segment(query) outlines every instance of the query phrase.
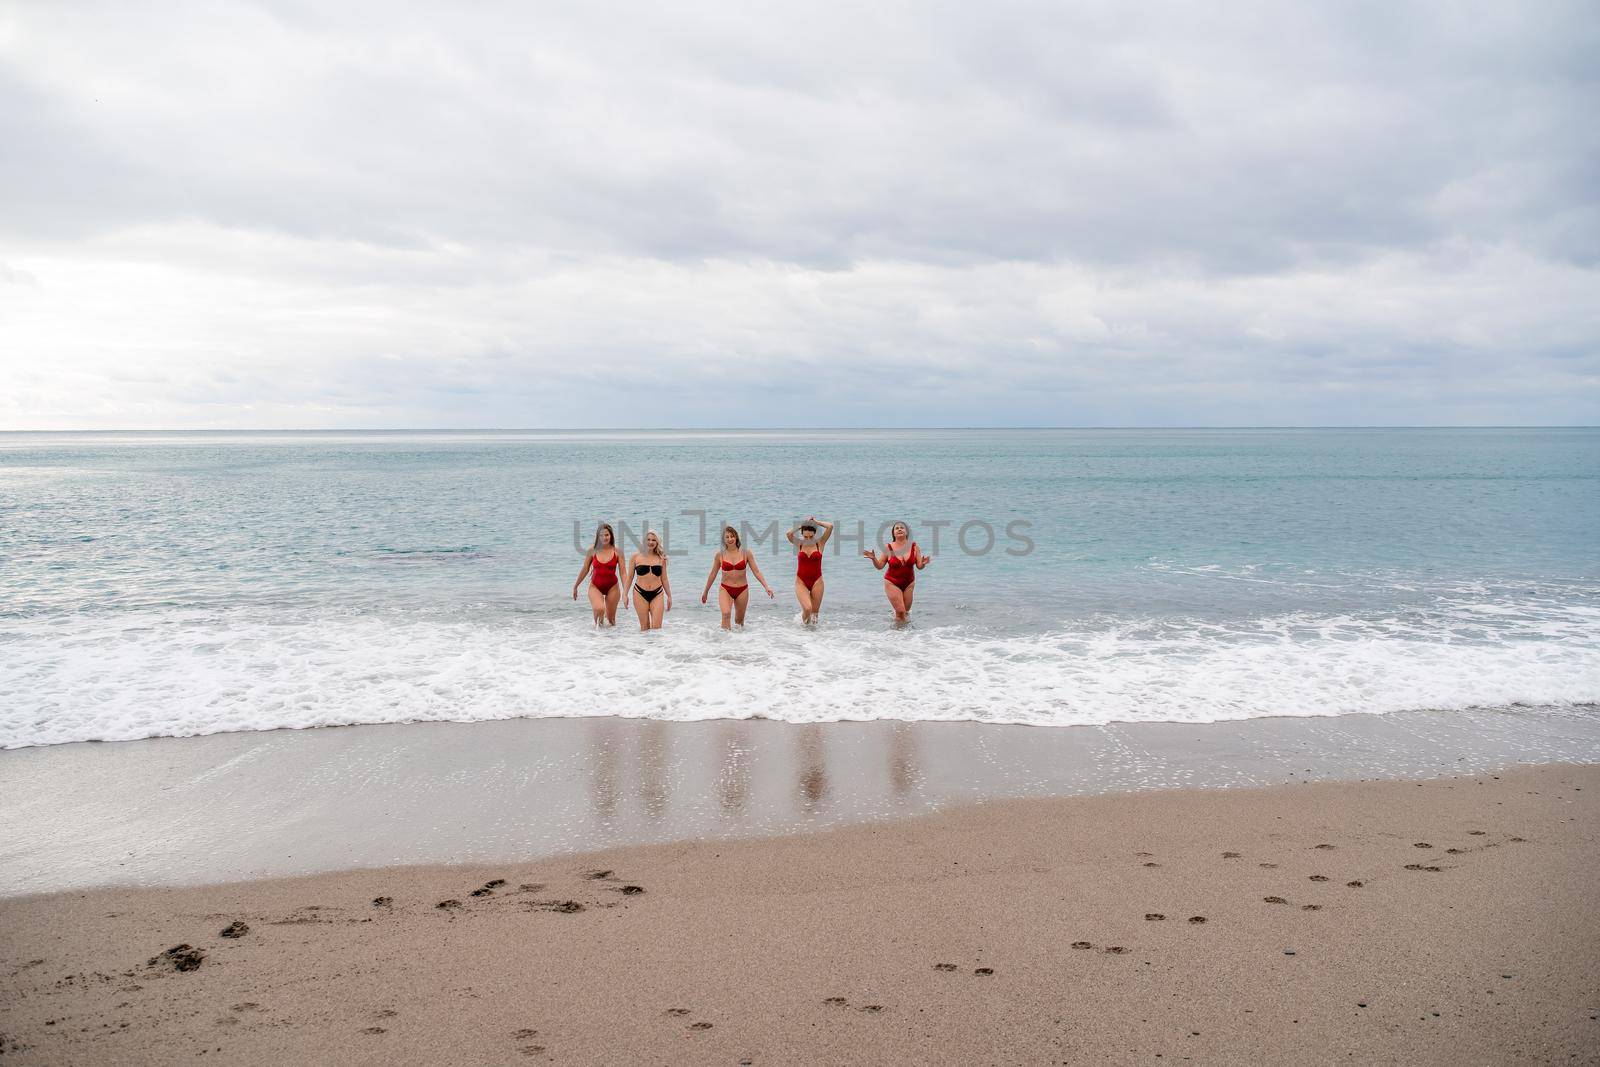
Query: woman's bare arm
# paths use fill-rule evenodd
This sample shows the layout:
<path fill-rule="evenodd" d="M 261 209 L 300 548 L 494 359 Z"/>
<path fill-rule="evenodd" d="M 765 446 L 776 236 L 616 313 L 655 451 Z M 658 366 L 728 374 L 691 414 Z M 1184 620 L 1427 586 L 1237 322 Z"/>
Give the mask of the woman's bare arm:
<path fill-rule="evenodd" d="M 584 560 L 578 576 L 573 587 L 572 598 L 577 599 L 578 591 L 584 579 L 588 574 L 592 565 L 594 553 L 592 549 L 586 552 Z"/>

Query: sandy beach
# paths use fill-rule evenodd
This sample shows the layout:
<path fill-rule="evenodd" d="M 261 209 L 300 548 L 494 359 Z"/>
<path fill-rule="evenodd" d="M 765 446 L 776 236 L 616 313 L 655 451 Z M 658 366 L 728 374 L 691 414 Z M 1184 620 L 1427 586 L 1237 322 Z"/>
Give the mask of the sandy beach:
<path fill-rule="evenodd" d="M 4 1063 L 424 1063 L 1156 1062 L 1596 1062 L 1600 1045 L 1600 766 L 1560 764 L 1416 781 L 1367 781 L 970 803 L 923 816 L 766 838 L 643 845 L 517 864 L 382 868 L 194 887 L 73 891 L 0 900 L 0 998 Z"/>

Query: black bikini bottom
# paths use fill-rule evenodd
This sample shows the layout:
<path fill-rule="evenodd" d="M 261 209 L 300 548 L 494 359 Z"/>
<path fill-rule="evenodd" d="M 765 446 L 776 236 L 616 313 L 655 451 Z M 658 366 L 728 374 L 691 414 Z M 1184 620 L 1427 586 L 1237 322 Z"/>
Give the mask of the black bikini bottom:
<path fill-rule="evenodd" d="M 634 592 L 648 604 L 652 603 L 655 598 L 663 592 L 663 588 L 659 587 L 648 590 L 636 587 Z"/>

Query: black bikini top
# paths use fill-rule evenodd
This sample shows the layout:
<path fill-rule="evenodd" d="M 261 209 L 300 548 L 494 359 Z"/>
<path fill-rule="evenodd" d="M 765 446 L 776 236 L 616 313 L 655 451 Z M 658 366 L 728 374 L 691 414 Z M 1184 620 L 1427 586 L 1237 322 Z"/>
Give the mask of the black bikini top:
<path fill-rule="evenodd" d="M 639 565 L 636 569 L 635 574 L 649 574 L 660 575 L 664 572 L 661 564 L 654 565 Z"/>

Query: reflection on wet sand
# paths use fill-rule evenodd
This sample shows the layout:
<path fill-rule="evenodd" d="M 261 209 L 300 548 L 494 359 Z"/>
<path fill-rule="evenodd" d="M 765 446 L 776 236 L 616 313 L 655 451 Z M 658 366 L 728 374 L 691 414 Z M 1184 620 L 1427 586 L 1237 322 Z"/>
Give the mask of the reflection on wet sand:
<path fill-rule="evenodd" d="M 750 782 L 750 749 L 745 724 L 736 721 L 726 723 L 719 731 L 720 764 L 716 778 L 716 786 L 723 812 L 728 815 L 742 815 L 747 802 Z"/>
<path fill-rule="evenodd" d="M 597 719 L 590 721 L 587 733 L 592 767 L 591 784 L 591 797 L 595 812 L 603 820 L 608 821 L 615 815 L 619 798 L 617 765 L 620 733 L 624 725 L 619 719 Z"/>
<path fill-rule="evenodd" d="M 916 735 L 909 722 L 900 721 L 893 724 L 889 742 L 889 761 L 888 770 L 890 783 L 896 797 L 905 797 L 920 783 L 922 774 L 918 761 L 918 749 Z"/>
<path fill-rule="evenodd" d="M 798 783 L 804 809 L 808 814 L 818 810 L 828 791 L 829 784 L 826 768 L 825 741 L 820 725 L 815 723 L 799 726 L 797 738 L 799 773 Z"/>
<path fill-rule="evenodd" d="M 640 727 L 639 778 L 639 792 L 645 813 L 653 820 L 660 820 L 667 812 L 669 796 L 667 781 L 667 732 L 669 724 L 660 720 L 648 720 Z"/>

